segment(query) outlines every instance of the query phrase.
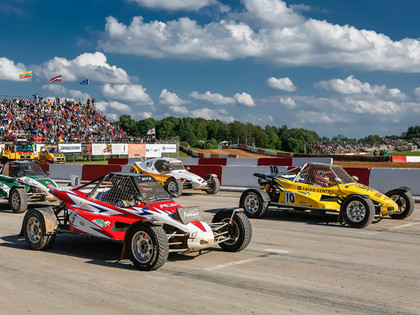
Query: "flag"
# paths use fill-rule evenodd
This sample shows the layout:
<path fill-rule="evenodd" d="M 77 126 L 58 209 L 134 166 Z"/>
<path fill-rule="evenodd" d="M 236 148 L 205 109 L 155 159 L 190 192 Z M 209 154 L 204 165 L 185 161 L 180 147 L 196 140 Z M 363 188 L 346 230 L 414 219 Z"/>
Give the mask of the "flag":
<path fill-rule="evenodd" d="M 61 75 L 57 75 L 59 76 L 56 76 L 50 79 L 50 83 L 59 82 L 63 81 L 62 80 L 62 76 Z"/>
<path fill-rule="evenodd" d="M 79 83 L 82 85 L 88 85 L 89 84 L 88 79 L 86 79 L 82 81 Z"/>
<path fill-rule="evenodd" d="M 154 135 L 155 133 L 155 128 L 153 128 L 147 131 L 147 135 Z"/>
<path fill-rule="evenodd" d="M 29 71 L 25 72 L 19 74 L 19 79 L 32 78 L 32 71 Z"/>

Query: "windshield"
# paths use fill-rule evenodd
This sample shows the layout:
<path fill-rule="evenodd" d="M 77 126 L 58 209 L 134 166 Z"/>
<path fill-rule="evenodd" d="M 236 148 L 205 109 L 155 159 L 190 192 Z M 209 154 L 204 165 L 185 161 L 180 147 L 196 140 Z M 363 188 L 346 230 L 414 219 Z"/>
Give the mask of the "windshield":
<path fill-rule="evenodd" d="M 146 202 L 150 202 L 160 200 L 170 200 L 171 198 L 169 195 L 156 180 L 145 180 L 145 177 L 136 177 L 135 176 L 134 181 L 138 187 L 142 196 L 142 199 Z"/>
<path fill-rule="evenodd" d="M 16 144 L 16 151 L 27 152 L 33 152 L 33 146 L 30 144 Z"/>
<path fill-rule="evenodd" d="M 33 163 L 29 164 L 20 165 L 20 169 L 24 174 L 25 176 L 32 175 L 40 175 L 45 176 L 45 175 L 41 168 L 38 164 L 35 163 L 31 164 Z"/>
<path fill-rule="evenodd" d="M 183 170 L 185 169 L 182 163 L 183 162 L 177 161 L 175 161 L 171 163 L 172 168 L 175 170 Z"/>
<path fill-rule="evenodd" d="M 52 148 L 47 148 L 47 151 L 50 153 L 59 153 L 59 151 L 57 147 L 50 147 Z"/>

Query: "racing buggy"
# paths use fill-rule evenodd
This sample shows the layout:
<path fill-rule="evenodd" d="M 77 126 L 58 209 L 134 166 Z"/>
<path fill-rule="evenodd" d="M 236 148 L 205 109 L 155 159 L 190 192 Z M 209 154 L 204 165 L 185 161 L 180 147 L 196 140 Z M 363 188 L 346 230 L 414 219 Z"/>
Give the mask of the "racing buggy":
<path fill-rule="evenodd" d="M 369 225 L 375 218 L 380 219 L 388 214 L 391 218 L 403 219 L 411 215 L 414 209 L 414 199 L 407 187 L 400 187 L 383 194 L 369 187 L 359 183 L 344 170 L 341 166 L 317 163 L 307 163 L 303 167 L 292 169 L 285 173 L 276 176 L 256 173 L 253 175 L 259 178 L 259 183 L 264 189 L 249 189 L 243 192 L 240 199 L 240 206 L 250 218 L 262 217 L 270 206 L 302 211 L 310 210 L 316 213 L 334 212 L 339 214 L 339 221 L 351 227 L 362 228 Z"/>
<path fill-rule="evenodd" d="M 21 233 L 25 238 L 29 248 L 35 250 L 45 250 L 53 244 L 57 234 L 70 233 L 123 243 L 121 259 L 129 258 L 138 269 L 145 270 L 156 270 L 166 262 L 169 253 L 181 253 L 200 252 L 217 244 L 224 250 L 232 252 L 240 251 L 247 247 L 252 238 L 252 227 L 247 217 L 241 209 L 222 209 L 214 215 L 211 223 L 203 222 L 202 213 L 198 207 L 183 207 L 174 201 L 156 180 L 148 175 L 129 173 L 110 173 L 102 177 L 78 187 L 53 188 L 49 191 L 61 201 L 60 205 L 53 207 L 37 208 L 29 209 L 24 218 Z"/>
<path fill-rule="evenodd" d="M 166 191 L 172 195 L 181 195 L 184 189 L 204 190 L 207 194 L 216 194 L 220 188 L 220 180 L 216 174 L 207 174 L 202 178 L 195 174 L 188 171 L 184 166 L 181 160 L 173 158 L 167 158 L 164 157 L 160 158 L 153 158 L 145 160 L 139 162 L 135 162 L 131 170 L 133 172 L 150 175 L 156 179 L 164 187 Z"/>
<path fill-rule="evenodd" d="M 49 189 L 57 187 L 57 184 L 51 179 L 47 177 L 41 168 L 38 163 L 27 161 L 11 161 L 6 163 L 1 169 L 0 174 L 0 197 L 8 200 L 9 205 L 13 212 L 17 213 L 26 212 L 29 203 L 40 202 L 45 202 L 48 196 L 53 197 L 48 193 Z"/>

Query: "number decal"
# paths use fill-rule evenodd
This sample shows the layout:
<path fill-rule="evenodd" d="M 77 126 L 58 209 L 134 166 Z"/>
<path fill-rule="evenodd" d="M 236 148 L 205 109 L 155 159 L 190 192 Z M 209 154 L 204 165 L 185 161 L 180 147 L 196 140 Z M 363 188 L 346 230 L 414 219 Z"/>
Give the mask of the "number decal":
<path fill-rule="evenodd" d="M 292 203 L 294 203 L 296 198 L 295 197 L 295 193 L 293 192 L 286 192 L 285 198 L 285 202 L 288 203 L 294 204 Z"/>
<path fill-rule="evenodd" d="M 272 176 L 277 176 L 279 174 L 279 170 L 277 166 L 273 165 L 270 166 L 270 171 Z"/>

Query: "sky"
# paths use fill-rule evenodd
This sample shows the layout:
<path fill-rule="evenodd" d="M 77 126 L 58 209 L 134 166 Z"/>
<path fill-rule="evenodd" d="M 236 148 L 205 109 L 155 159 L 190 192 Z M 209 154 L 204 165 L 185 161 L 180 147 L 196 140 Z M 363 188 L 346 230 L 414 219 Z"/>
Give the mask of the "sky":
<path fill-rule="evenodd" d="M 2 24 L 0 35 L 0 97 L 30 97 L 37 92 L 45 98 L 57 96 L 74 100 L 94 98 L 99 109 L 115 120 L 125 114 L 138 121 L 150 117 L 159 120 L 168 116 L 218 119 L 226 123 L 238 121 L 257 125 L 308 129 L 316 132 L 319 136 L 331 138 L 338 135 L 359 139 L 369 135 L 400 136 L 410 126 L 420 125 L 420 1 L 416 0 L 300 0 L 70 0 L 0 0 L 0 17 Z M 19 79 L 19 73 L 32 70 L 32 79 Z M 50 83 L 50 78 L 62 75 L 62 82 Z M 89 78 L 89 86 L 79 83 Z"/>

